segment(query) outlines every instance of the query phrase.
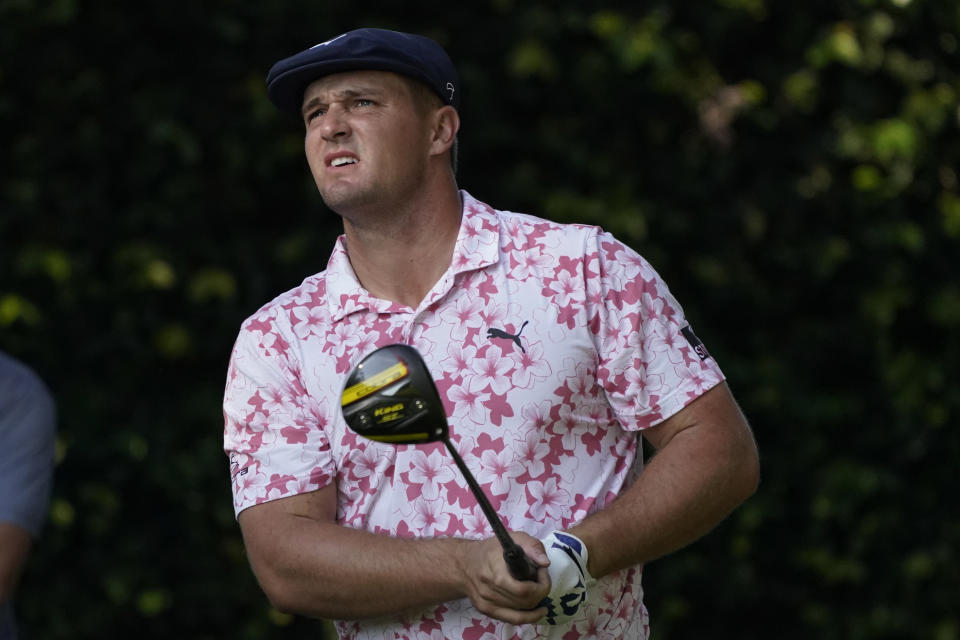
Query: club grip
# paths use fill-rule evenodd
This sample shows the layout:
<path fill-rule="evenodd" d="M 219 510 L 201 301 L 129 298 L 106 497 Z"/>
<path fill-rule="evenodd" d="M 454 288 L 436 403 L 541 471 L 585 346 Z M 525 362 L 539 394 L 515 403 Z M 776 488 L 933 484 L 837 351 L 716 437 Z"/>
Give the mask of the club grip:
<path fill-rule="evenodd" d="M 526 555 L 519 545 L 515 544 L 504 550 L 503 556 L 510 573 L 516 580 L 525 581 L 536 581 L 538 568 Z"/>

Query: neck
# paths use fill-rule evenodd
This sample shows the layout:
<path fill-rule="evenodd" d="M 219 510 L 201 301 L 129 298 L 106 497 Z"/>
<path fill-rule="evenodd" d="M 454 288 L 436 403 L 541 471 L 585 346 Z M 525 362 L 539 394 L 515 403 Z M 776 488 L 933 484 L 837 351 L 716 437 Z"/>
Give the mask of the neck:
<path fill-rule="evenodd" d="M 462 209 L 459 194 L 455 186 L 426 201 L 394 209 L 376 217 L 376 223 L 358 225 L 345 217 L 344 224 L 348 255 L 354 271 L 363 287 L 376 297 L 416 308 L 450 265 L 459 228 Z"/>

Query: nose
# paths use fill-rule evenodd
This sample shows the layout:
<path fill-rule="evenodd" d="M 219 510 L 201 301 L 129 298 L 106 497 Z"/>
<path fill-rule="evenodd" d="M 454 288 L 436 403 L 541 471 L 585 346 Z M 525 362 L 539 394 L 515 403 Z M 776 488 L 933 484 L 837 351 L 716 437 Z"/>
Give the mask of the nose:
<path fill-rule="evenodd" d="M 329 106 L 327 111 L 323 116 L 321 124 L 321 136 L 326 140 L 331 141 L 349 136 L 350 130 L 345 111 L 341 105 L 334 103 Z"/>

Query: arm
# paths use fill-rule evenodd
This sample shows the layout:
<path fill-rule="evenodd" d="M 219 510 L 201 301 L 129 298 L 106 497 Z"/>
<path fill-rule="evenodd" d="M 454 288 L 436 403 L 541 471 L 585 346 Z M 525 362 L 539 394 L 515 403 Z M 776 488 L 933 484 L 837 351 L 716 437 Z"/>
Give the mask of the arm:
<path fill-rule="evenodd" d="M 4 603 L 10 599 L 13 594 L 32 545 L 32 537 L 24 528 L 8 523 L 0 522 L 0 604 Z"/>
<path fill-rule="evenodd" d="M 705 534 L 755 491 L 759 476 L 758 452 L 748 425 L 725 383 L 720 383 L 668 419 L 644 432 L 645 437 L 658 451 L 631 487 L 602 511 L 591 516 L 572 529 L 571 533 L 581 538 L 589 550 L 589 571 L 596 578 L 631 565 L 647 562 L 687 545 Z"/>
<path fill-rule="evenodd" d="M 519 582 L 511 578 L 503 561 L 501 548 L 495 538 L 479 541 L 449 538 L 408 540 L 373 534 L 336 524 L 336 487 L 332 484 L 320 490 L 257 505 L 241 512 L 239 519 L 251 565 L 265 593 L 277 609 L 321 618 L 354 619 L 398 614 L 414 608 L 432 605 L 467 596 L 482 613 L 515 624 L 531 623 L 543 616 L 543 609 L 531 610 L 549 590 L 546 569 L 542 569 L 537 583 Z M 513 535 L 529 555 L 546 566 L 546 557 L 537 540 L 519 533 Z"/>

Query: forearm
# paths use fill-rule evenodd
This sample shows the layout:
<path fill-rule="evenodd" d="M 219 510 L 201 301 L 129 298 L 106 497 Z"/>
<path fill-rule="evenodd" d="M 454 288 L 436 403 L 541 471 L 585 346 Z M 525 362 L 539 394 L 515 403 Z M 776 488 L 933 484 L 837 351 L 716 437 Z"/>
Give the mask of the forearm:
<path fill-rule="evenodd" d="M 461 571 L 457 565 L 458 545 L 477 544 L 468 540 L 448 539 L 408 540 L 373 534 L 306 518 L 297 518 L 283 524 L 274 541 L 246 540 L 255 574 L 274 606 L 283 611 L 319 618 L 354 619 L 391 615 L 407 610 L 432 605 L 464 596 L 463 585 L 457 581 Z"/>
<path fill-rule="evenodd" d="M 703 536 L 756 490 L 759 474 L 756 447 L 745 421 L 724 387 L 715 391 L 699 408 L 701 412 L 719 412 L 722 425 L 701 421 L 677 432 L 663 448 L 657 452 L 632 486 L 605 509 L 593 515 L 570 530 L 584 541 L 589 551 L 589 570 L 596 578 L 632 565 L 650 561 L 683 547 Z"/>

